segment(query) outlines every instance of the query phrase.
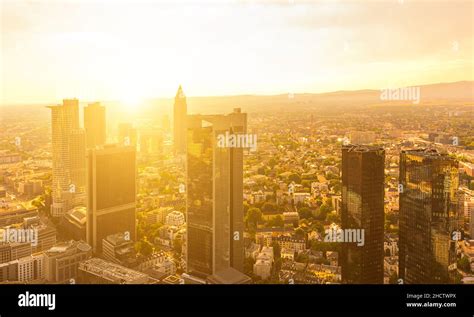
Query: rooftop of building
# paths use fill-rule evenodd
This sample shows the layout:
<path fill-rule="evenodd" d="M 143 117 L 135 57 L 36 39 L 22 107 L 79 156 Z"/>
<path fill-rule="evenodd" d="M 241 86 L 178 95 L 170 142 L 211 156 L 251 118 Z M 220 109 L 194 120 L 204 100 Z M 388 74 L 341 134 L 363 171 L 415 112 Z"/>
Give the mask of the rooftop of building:
<path fill-rule="evenodd" d="M 208 282 L 211 284 L 248 284 L 251 280 L 248 276 L 242 273 L 231 267 L 228 268 L 220 271 L 219 271 L 212 275 L 207 278 Z"/>
<path fill-rule="evenodd" d="M 91 246 L 89 245 L 85 242 L 81 240 L 77 241 L 73 240 L 68 240 L 70 241 L 61 242 L 57 244 L 45 252 L 48 256 L 54 256 L 55 254 L 59 254 L 64 253 L 68 251 L 76 249 L 82 252 L 87 252 L 91 250 Z"/>
<path fill-rule="evenodd" d="M 358 144 L 351 144 L 347 145 L 344 145 L 343 148 L 350 152 L 369 152 L 384 151 L 384 148 L 379 146 L 370 145 Z"/>
<path fill-rule="evenodd" d="M 405 154 L 415 155 L 423 157 L 434 158 L 434 157 L 439 158 L 454 160 L 454 158 L 450 157 L 447 153 L 441 152 L 434 148 L 417 148 L 415 149 L 409 149 L 401 150 L 401 153 L 407 153 Z"/>
<path fill-rule="evenodd" d="M 119 246 L 121 245 L 133 243 L 128 236 L 124 233 L 120 232 L 120 233 L 111 234 L 104 239 L 105 240 L 114 246 Z"/>
<path fill-rule="evenodd" d="M 138 280 L 146 279 L 148 276 L 145 274 L 122 266 L 99 258 L 92 258 L 79 263 L 79 269 L 85 271 L 94 275 L 99 276 L 114 282 L 123 283 L 131 283 Z"/>
<path fill-rule="evenodd" d="M 74 208 L 67 212 L 67 217 L 76 222 L 83 225 L 86 223 L 86 219 L 87 209 L 86 207 L 78 206 L 79 207 L 74 207 Z"/>

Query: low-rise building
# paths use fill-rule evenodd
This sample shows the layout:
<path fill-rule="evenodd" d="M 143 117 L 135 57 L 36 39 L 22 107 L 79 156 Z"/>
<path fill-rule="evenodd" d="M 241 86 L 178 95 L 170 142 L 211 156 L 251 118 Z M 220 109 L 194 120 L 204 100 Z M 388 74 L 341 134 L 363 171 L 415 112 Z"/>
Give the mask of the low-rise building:
<path fill-rule="evenodd" d="M 78 283 L 95 284 L 144 284 L 149 283 L 150 279 L 148 275 L 102 259 L 98 258 L 92 258 L 87 260 L 80 262 L 78 268 L 78 274 L 77 279 Z"/>
<path fill-rule="evenodd" d="M 176 226 L 178 227 L 184 225 L 185 221 L 185 217 L 183 213 L 175 210 L 175 211 L 170 212 L 166 217 L 165 223 L 168 225 L 172 226 Z"/>
<path fill-rule="evenodd" d="M 44 252 L 45 256 L 45 279 L 51 283 L 68 283 L 75 282 L 78 265 L 81 262 L 91 257 L 92 249 L 90 245 L 83 241 L 77 241 L 71 240 L 70 241 L 58 243 L 50 249 Z"/>

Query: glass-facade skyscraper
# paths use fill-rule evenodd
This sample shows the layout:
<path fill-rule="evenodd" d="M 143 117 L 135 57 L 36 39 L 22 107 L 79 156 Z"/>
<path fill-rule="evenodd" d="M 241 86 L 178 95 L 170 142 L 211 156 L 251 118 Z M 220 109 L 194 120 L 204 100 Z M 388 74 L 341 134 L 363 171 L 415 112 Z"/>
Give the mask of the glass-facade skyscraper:
<path fill-rule="evenodd" d="M 452 232 L 459 229 L 458 206 L 458 162 L 454 159 L 433 149 L 403 150 L 400 155 L 400 174 L 399 178 L 400 186 L 399 255 L 399 277 L 407 284 L 442 283 L 449 283 L 454 282 L 456 255 L 456 241 L 452 239 Z"/>
<path fill-rule="evenodd" d="M 243 148 L 239 147 L 218 146 L 217 138 L 227 133 L 236 134 L 246 133 L 247 116 L 237 108 L 231 115 L 212 115 L 206 116 L 198 115 L 188 116 L 187 125 L 187 160 L 186 164 L 187 178 L 187 234 L 186 245 L 187 269 L 189 273 L 203 278 L 225 272 L 234 277 L 243 271 L 244 252 L 243 237 L 244 226 L 243 221 Z"/>
<path fill-rule="evenodd" d="M 384 246 L 384 170 L 385 152 L 383 148 L 363 145 L 348 145 L 342 147 L 342 208 L 341 217 L 343 230 L 364 230 L 364 245 L 358 245 L 354 243 L 344 243 L 341 247 L 342 280 L 344 283 L 383 284 L 384 270 L 383 266 Z"/>

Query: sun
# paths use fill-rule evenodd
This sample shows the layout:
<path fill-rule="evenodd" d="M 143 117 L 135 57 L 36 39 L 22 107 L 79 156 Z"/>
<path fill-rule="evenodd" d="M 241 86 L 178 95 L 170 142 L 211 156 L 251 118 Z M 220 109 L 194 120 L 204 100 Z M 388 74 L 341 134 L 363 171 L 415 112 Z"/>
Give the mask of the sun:
<path fill-rule="evenodd" d="M 135 113 L 140 109 L 144 100 L 145 99 L 143 94 L 138 90 L 130 89 L 130 86 L 129 89 L 123 90 L 119 95 L 119 99 L 121 106 L 126 112 Z"/>

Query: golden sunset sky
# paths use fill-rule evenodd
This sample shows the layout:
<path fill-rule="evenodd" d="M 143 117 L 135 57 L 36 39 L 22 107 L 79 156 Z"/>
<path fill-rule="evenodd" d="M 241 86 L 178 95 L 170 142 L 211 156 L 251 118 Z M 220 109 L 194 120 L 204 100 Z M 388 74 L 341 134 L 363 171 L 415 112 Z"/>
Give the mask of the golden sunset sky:
<path fill-rule="evenodd" d="M 393 87 L 465 80 L 473 80 L 474 2 L 457 0 L 435 1 L 390 0 L 382 1 L 358 0 L 296 1 L 212 1 L 34 0 L 0 0 L 1 4 L 1 104 L 58 102 L 64 98 L 76 97 L 82 100 L 136 100 L 148 98 L 173 96 L 181 83 L 187 95 L 277 94 Z"/>

